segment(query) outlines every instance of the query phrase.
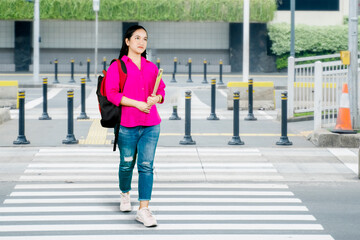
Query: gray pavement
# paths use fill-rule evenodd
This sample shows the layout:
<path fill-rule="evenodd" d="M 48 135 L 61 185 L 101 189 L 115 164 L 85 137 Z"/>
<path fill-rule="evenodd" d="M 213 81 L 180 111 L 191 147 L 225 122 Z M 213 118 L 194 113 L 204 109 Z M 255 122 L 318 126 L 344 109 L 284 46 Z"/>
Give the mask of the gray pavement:
<path fill-rule="evenodd" d="M 209 147 L 159 147 L 156 154 L 155 165 L 155 180 L 151 208 L 158 219 L 159 227 L 147 229 L 134 220 L 135 210 L 130 213 L 119 213 L 119 193 L 117 185 L 117 176 L 118 154 L 105 147 L 52 147 L 30 148 L 2 148 L 1 165 L 2 187 L 0 191 L 2 203 L 0 207 L 0 239 L 118 239 L 119 237 L 149 239 L 245 239 L 271 240 L 276 239 L 317 239 L 357 240 L 359 233 L 355 223 L 359 209 L 359 182 L 355 173 L 339 161 L 344 152 L 337 156 L 327 149 L 305 148 L 239 148 Z M 132 196 L 134 210 L 137 206 L 137 174 L 135 169 Z M 356 160 L 355 149 L 353 155 Z"/>
<path fill-rule="evenodd" d="M 54 95 L 49 101 L 49 114 L 53 119 L 49 121 L 37 120 L 42 112 L 41 89 L 31 84 L 28 76 L 23 76 L 21 82 L 27 93 L 26 125 L 25 133 L 31 145 L 15 146 L 11 143 L 17 138 L 18 110 L 11 110 L 12 119 L 0 125 L 0 236 L 0 240 L 7 239 L 116 239 L 120 237 L 130 239 L 219 239 L 280 240 L 285 239 L 300 240 L 358 240 L 360 232 L 356 224 L 360 211 L 357 149 L 317 148 L 304 137 L 312 130 L 313 121 L 288 123 L 288 138 L 295 144 L 287 147 L 274 145 L 280 138 L 280 123 L 276 119 L 277 112 L 255 110 L 254 114 L 259 119 L 253 122 L 243 121 L 248 112 L 241 111 L 240 134 L 245 146 L 230 146 L 226 143 L 232 138 L 232 112 L 227 110 L 224 89 L 217 89 L 217 113 L 219 121 L 206 121 L 210 111 L 210 86 L 201 84 L 202 76 L 198 75 L 199 83 L 190 84 L 184 83 L 170 84 L 166 77 L 167 89 L 166 103 L 158 107 L 162 118 L 161 131 L 155 162 L 155 177 L 154 192 L 151 207 L 158 219 L 159 224 L 157 228 L 146 229 L 134 220 L 135 210 L 127 215 L 118 211 L 119 193 L 117 180 L 118 152 L 112 152 L 111 143 L 113 136 L 111 130 L 103 129 L 99 124 L 94 81 L 87 86 L 87 113 L 92 119 L 85 121 L 74 120 L 74 134 L 80 143 L 76 145 L 65 145 L 61 143 L 67 134 L 66 105 L 66 91 L 70 86 L 75 88 L 74 118 L 80 114 L 79 86 L 66 84 L 48 88 Z M 184 134 L 184 92 L 188 89 L 193 90 L 192 107 L 192 136 L 196 143 L 195 147 L 178 145 Z M 177 105 L 181 121 L 169 121 L 173 105 Z M 132 200 L 135 209 L 137 205 L 137 174 L 135 171 Z M 286 79 L 282 77 L 277 80 L 278 90 Z"/>

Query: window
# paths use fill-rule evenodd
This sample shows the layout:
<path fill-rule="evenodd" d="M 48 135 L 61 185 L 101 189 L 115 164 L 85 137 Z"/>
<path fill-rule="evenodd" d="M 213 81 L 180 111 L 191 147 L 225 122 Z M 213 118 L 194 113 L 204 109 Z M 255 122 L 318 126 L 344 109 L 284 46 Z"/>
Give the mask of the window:
<path fill-rule="evenodd" d="M 295 0 L 296 4 L 295 5 L 295 9 L 298 11 L 339 11 L 339 0 Z M 291 0 L 277 0 L 278 6 L 278 10 L 289 11 L 290 9 L 290 4 Z"/>

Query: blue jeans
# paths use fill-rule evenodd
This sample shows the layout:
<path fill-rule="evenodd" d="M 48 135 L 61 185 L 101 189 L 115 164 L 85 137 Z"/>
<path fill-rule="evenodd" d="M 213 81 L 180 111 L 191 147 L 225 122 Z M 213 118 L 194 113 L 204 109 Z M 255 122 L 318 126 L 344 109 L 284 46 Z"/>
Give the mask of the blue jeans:
<path fill-rule="evenodd" d="M 128 128 L 120 125 L 118 144 L 120 152 L 119 179 L 119 184 L 120 190 L 124 193 L 131 191 L 131 185 L 133 170 L 137 159 L 137 166 L 139 175 L 138 186 L 139 201 L 146 201 L 151 200 L 151 196 L 153 184 L 153 165 L 157 143 L 160 135 L 160 125 L 153 126 L 140 126 Z"/>

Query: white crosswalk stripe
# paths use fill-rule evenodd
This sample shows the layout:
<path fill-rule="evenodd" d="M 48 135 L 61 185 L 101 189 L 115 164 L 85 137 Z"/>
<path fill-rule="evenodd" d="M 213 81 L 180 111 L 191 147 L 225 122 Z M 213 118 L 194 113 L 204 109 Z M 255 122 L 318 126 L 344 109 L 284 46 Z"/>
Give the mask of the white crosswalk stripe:
<path fill-rule="evenodd" d="M 75 148 L 44 148 L 39 150 L 24 172 L 11 194 L 7 196 L 0 208 L 0 240 L 37 240 L 50 239 L 54 240 L 97 239 L 183 239 L 205 240 L 222 238 L 227 239 L 272 240 L 334 240 L 331 236 L 325 233 L 323 227 L 289 188 L 286 184 L 270 181 L 283 179 L 275 167 L 263 157 L 259 149 L 245 149 L 185 148 L 181 155 L 178 148 L 157 148 L 155 163 L 155 182 L 150 206 L 160 224 L 155 228 L 147 228 L 135 221 L 135 211 L 128 213 L 120 213 L 119 208 L 120 193 L 118 188 L 117 171 L 119 158 L 118 153 L 113 153 L 107 148 Z M 137 209 L 137 176 L 135 168 L 131 201 Z M 237 161 L 217 161 L 224 153 L 239 157 Z M 215 177 L 232 180 L 217 182 Z M 178 161 L 174 162 L 173 154 L 177 156 Z"/>

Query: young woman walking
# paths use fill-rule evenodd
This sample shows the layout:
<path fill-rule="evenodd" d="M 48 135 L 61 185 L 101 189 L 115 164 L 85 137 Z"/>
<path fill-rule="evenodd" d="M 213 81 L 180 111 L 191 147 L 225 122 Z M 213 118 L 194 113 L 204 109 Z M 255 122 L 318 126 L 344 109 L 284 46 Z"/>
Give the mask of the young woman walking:
<path fill-rule="evenodd" d="M 147 32 L 144 27 L 136 25 L 129 28 L 124 37 L 119 58 L 125 63 L 127 71 L 127 77 L 123 92 L 119 94 L 119 72 L 117 62 L 112 63 L 109 68 L 107 74 L 107 79 L 105 88 L 108 100 L 118 106 L 122 105 L 122 112 L 120 125 L 118 145 L 120 152 L 119 179 L 119 185 L 121 193 L 120 211 L 132 211 L 130 196 L 131 185 L 133 170 L 136 160 L 139 175 L 138 182 L 138 198 L 140 205 L 137 211 L 136 220 L 148 227 L 157 225 L 157 221 L 148 207 L 151 196 L 153 184 L 153 165 L 156 148 L 160 132 L 160 124 L 161 120 L 156 107 L 156 103 L 163 103 L 165 94 L 165 85 L 162 79 L 156 94 L 152 94 L 158 73 L 158 69 L 155 64 L 146 59 L 147 36 Z"/>

